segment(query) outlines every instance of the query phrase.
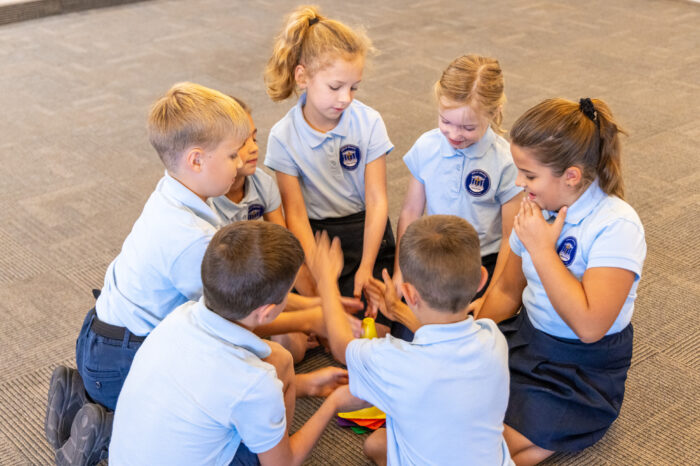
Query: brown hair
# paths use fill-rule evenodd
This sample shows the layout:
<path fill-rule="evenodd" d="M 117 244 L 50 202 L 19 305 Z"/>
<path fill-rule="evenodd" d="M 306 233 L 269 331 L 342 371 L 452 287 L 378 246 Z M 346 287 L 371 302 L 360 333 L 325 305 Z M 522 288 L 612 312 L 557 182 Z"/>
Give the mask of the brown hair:
<path fill-rule="evenodd" d="M 434 90 L 439 105 L 442 105 L 442 98 L 459 106 L 470 105 L 477 111 L 483 112 L 487 116 L 494 131 L 501 135 L 505 133 L 501 126 L 506 98 L 504 91 L 504 78 L 498 60 L 474 54 L 468 54 L 453 60 L 443 72 L 440 80 L 435 83 Z"/>
<path fill-rule="evenodd" d="M 546 100 L 526 111 L 515 123 L 510 133 L 512 143 L 524 148 L 530 149 L 539 162 L 550 168 L 555 176 L 561 176 L 569 167 L 576 166 L 582 170 L 583 187 L 588 186 L 597 176 L 601 189 L 607 194 L 624 198 L 624 189 L 621 166 L 621 152 L 619 134 L 625 132 L 614 120 L 610 109 L 604 101 L 597 99 L 590 99 L 591 108 L 588 117 L 584 112 L 585 98 L 579 103 L 559 98 Z"/>
<path fill-rule="evenodd" d="M 254 310 L 266 304 L 279 304 L 284 300 L 304 259 L 304 253 L 299 242 L 292 233 L 280 226 L 269 222 L 235 222 L 220 229 L 213 237 L 205 253 L 202 263 L 202 272 L 203 294 L 206 306 L 214 312 L 229 320 L 239 320 L 245 318 Z"/>
<path fill-rule="evenodd" d="M 470 303 L 477 291 L 481 278 L 481 267 L 480 244 L 478 235 L 472 226 L 462 218 L 450 215 L 433 215 L 423 217 L 410 224 L 401 238 L 399 252 L 399 265 L 405 282 L 412 284 L 419 292 L 423 300 L 434 309 L 455 313 L 461 311 Z"/>
<path fill-rule="evenodd" d="M 282 31 L 276 39 L 272 55 L 267 64 L 264 77 L 268 94 L 273 101 L 281 101 L 291 96 L 296 91 L 295 70 L 299 63 L 305 67 L 310 75 L 327 66 L 336 58 L 352 60 L 358 57 L 365 57 L 368 51 L 372 50 L 371 42 L 362 30 L 355 31 L 339 21 L 327 18 L 319 13 L 318 6 L 299 6 L 289 15 Z"/>
<path fill-rule="evenodd" d="M 187 149 L 199 144 L 205 149 L 213 148 L 230 135 L 236 140 L 245 141 L 250 130 L 248 116 L 241 106 L 230 97 L 218 91 L 190 82 L 183 82 L 174 85 L 167 93 L 153 104 L 148 120 L 148 129 L 149 139 L 167 169 L 174 170 L 181 156 Z"/>

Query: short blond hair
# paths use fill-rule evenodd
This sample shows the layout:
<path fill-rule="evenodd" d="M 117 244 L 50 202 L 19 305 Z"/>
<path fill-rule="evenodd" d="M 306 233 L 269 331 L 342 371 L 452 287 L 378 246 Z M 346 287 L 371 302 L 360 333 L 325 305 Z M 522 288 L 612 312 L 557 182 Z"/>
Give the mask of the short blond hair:
<path fill-rule="evenodd" d="M 183 82 L 174 85 L 167 93 L 153 104 L 148 120 L 148 130 L 149 140 L 167 169 L 174 170 L 185 151 L 194 146 L 200 146 L 204 149 L 212 149 L 227 137 L 243 141 L 247 138 L 250 130 L 247 113 L 234 99 L 218 91 L 191 82 Z"/>
<path fill-rule="evenodd" d="M 506 100 L 504 89 L 504 77 L 499 63 L 496 59 L 475 54 L 468 54 L 454 59 L 443 72 L 440 80 L 435 83 L 434 90 L 439 106 L 443 98 L 460 106 L 469 105 L 476 111 L 483 112 L 488 119 L 493 130 L 502 136 L 505 132 L 501 127 L 503 116 L 503 110 Z"/>
<path fill-rule="evenodd" d="M 283 29 L 276 39 L 272 55 L 266 67 L 264 77 L 268 94 L 273 101 L 283 101 L 296 92 L 295 69 L 301 63 L 311 75 L 331 64 L 334 60 L 339 58 L 350 61 L 364 57 L 373 50 L 370 40 L 362 29 L 353 29 L 340 22 L 321 15 L 317 6 L 299 6 L 289 15 Z"/>

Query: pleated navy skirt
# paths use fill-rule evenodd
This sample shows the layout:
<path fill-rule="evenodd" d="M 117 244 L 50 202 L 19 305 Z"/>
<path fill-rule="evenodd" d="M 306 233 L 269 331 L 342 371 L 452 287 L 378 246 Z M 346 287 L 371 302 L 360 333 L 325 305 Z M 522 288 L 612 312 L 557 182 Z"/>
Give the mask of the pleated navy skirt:
<path fill-rule="evenodd" d="M 573 452 L 585 449 L 599 440 L 618 416 L 624 396 L 625 382 L 632 358 L 633 332 L 631 324 L 619 333 L 606 336 L 597 342 L 586 344 L 577 339 L 558 338 L 534 328 L 524 308 L 518 315 L 499 324 L 509 346 L 510 398 L 504 422 L 541 448 L 556 451 Z"/>

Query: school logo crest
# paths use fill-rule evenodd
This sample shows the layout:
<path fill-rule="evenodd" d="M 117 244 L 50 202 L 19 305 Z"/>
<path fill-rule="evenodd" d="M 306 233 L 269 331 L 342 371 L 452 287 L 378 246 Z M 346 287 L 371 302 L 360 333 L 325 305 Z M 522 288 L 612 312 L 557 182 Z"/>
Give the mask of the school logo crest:
<path fill-rule="evenodd" d="M 349 144 L 341 147 L 339 153 L 339 160 L 342 167 L 350 171 L 355 170 L 359 166 L 361 158 L 360 148 L 354 145 Z"/>
<path fill-rule="evenodd" d="M 262 205 L 258 204 L 253 204 L 248 207 L 248 220 L 254 220 L 258 219 L 263 216 L 264 211 L 264 207 Z"/>
<path fill-rule="evenodd" d="M 473 196 L 480 197 L 487 193 L 490 187 L 490 179 L 487 173 L 482 170 L 477 169 L 470 172 L 467 176 L 465 182 L 465 187 L 468 192 Z"/>
<path fill-rule="evenodd" d="M 569 266 L 573 262 L 575 258 L 577 247 L 577 242 L 575 238 L 571 236 L 564 239 L 557 249 L 558 254 L 565 266 Z"/>

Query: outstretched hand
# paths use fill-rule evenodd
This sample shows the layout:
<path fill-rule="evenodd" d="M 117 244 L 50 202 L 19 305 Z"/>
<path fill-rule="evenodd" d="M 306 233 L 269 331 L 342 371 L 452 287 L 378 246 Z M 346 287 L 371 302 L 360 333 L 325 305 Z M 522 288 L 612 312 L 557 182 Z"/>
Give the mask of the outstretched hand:
<path fill-rule="evenodd" d="M 337 281 L 343 268 L 343 256 L 340 241 L 338 237 L 333 238 L 332 243 L 325 229 L 323 232 L 316 234 L 315 252 L 309 262 L 311 271 L 317 284 L 320 284 L 322 280 L 328 280 Z"/>
<path fill-rule="evenodd" d="M 539 207 L 534 202 L 527 198 L 523 198 L 520 209 L 514 220 L 514 229 L 519 238 L 531 256 L 537 255 L 540 251 L 551 250 L 555 249 L 557 240 L 561 233 L 567 213 L 567 206 L 561 208 L 554 222 L 550 224 L 545 220 Z"/>
<path fill-rule="evenodd" d="M 379 308 L 386 317 L 392 320 L 401 321 L 401 316 L 407 312 L 411 313 L 410 309 L 401 301 L 396 292 L 396 288 L 387 270 L 383 268 L 382 272 L 383 282 L 373 278 L 369 282 L 365 289 L 369 304 L 368 308 Z"/>

